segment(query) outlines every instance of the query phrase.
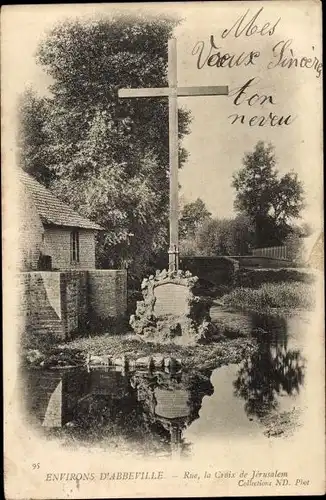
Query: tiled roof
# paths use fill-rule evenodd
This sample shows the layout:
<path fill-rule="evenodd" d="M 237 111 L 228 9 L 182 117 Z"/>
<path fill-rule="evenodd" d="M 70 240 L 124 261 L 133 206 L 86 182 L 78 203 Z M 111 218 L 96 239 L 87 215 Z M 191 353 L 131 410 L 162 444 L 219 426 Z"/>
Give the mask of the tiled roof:
<path fill-rule="evenodd" d="M 23 170 L 19 169 L 18 175 L 20 180 L 32 198 L 34 204 L 43 224 L 73 227 L 88 229 L 99 230 L 103 229 L 97 224 L 88 219 L 81 216 L 68 205 L 64 203 L 55 196 L 54 196 L 50 190 L 41 184 Z"/>
<path fill-rule="evenodd" d="M 303 250 L 306 260 L 309 260 L 315 246 L 322 235 L 324 233 L 320 230 L 315 230 L 310 236 L 303 238 L 302 237 L 303 245 Z"/>

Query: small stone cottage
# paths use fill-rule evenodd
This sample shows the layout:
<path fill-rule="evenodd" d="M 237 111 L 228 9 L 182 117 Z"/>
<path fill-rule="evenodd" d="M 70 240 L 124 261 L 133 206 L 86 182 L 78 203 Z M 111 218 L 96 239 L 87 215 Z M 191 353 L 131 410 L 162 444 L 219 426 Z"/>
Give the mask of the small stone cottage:
<path fill-rule="evenodd" d="M 18 285 L 22 334 L 30 333 L 36 335 L 54 336 L 65 340 L 75 333 L 94 329 L 98 332 L 102 330 L 108 330 L 125 317 L 127 308 L 127 273 L 125 269 L 96 269 L 95 260 L 96 233 L 103 229 L 94 222 L 80 215 L 67 204 L 62 202 L 49 190 L 21 169 L 18 173 L 19 191 L 18 229 L 19 251 Z"/>
<path fill-rule="evenodd" d="M 102 229 L 98 224 L 80 215 L 69 206 L 60 200 L 48 189 L 24 171 L 19 170 L 19 180 L 21 185 L 20 206 L 20 247 L 23 270 L 57 270 L 80 269 L 95 269 L 95 241 L 96 233 Z"/>

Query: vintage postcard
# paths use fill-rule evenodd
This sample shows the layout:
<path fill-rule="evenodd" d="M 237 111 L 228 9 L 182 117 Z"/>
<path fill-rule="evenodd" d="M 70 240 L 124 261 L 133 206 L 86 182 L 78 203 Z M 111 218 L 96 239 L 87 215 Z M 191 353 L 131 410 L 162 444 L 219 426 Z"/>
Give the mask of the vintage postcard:
<path fill-rule="evenodd" d="M 322 36 L 321 4 L 317 0 L 102 4 L 17 5 L 3 7 L 1 19 L 3 325 L 5 495 L 7 499 L 52 499 L 252 496 L 324 494 L 325 490 L 325 423 L 323 207 Z"/>

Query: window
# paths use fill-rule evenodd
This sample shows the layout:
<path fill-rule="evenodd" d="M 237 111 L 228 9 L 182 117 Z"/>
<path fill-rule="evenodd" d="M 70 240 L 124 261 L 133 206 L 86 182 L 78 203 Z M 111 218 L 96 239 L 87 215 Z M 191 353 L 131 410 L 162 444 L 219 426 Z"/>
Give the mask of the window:
<path fill-rule="evenodd" d="M 75 230 L 71 232 L 71 262 L 74 263 L 79 262 L 79 232 Z"/>

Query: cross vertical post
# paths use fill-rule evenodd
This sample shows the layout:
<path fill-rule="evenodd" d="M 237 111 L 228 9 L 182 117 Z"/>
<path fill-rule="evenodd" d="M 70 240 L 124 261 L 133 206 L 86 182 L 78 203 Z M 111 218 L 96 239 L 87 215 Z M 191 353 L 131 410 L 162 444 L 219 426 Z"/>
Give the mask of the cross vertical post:
<path fill-rule="evenodd" d="M 177 62 L 176 39 L 173 38 L 168 41 L 168 78 L 170 91 L 169 100 L 169 179 L 170 193 L 169 198 L 170 202 L 169 209 L 169 230 L 170 234 L 169 259 L 169 270 L 173 272 L 178 271 L 179 265 L 178 225 L 178 170 L 179 164 L 178 129 L 178 114 L 177 91 Z"/>
<path fill-rule="evenodd" d="M 168 87 L 146 88 L 126 88 L 117 90 L 119 98 L 137 98 L 158 97 L 156 98 L 168 97 L 169 109 L 169 204 L 169 234 L 170 242 L 168 254 L 169 254 L 169 269 L 173 272 L 178 271 L 179 263 L 178 222 L 178 214 L 179 210 L 178 201 L 178 191 L 179 187 L 178 182 L 179 153 L 178 142 L 178 97 L 197 96 L 207 96 L 228 95 L 228 86 L 207 86 L 177 87 L 177 59 L 176 38 L 171 38 L 168 42 Z"/>

